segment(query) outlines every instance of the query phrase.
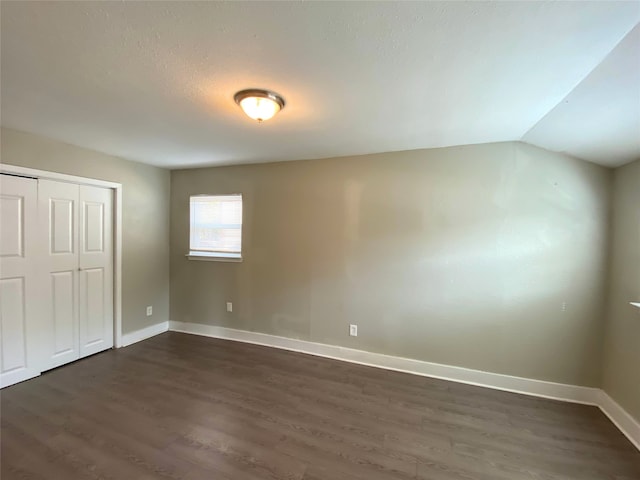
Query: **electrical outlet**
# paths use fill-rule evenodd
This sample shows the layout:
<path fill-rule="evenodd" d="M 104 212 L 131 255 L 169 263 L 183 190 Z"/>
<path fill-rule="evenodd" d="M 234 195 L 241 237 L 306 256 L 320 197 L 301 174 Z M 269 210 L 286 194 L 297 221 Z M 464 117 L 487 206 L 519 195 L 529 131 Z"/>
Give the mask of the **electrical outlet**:
<path fill-rule="evenodd" d="M 226 308 L 227 312 L 231 312 L 233 311 L 233 307 L 232 302 L 226 302 Z"/>
<path fill-rule="evenodd" d="M 146 314 L 147 316 L 151 316 L 153 311 L 152 308 L 152 306 L 147 306 L 146 309 Z"/>
<path fill-rule="evenodd" d="M 349 329 L 349 335 L 352 336 L 357 337 L 358 334 L 357 330 L 358 326 L 354 324 L 350 324 Z"/>

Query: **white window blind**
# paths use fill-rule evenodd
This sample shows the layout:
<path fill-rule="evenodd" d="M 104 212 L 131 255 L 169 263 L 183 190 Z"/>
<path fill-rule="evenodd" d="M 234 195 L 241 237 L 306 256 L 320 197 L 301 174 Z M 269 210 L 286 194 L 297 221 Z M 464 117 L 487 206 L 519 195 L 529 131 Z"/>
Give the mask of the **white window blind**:
<path fill-rule="evenodd" d="M 242 227 L 242 195 L 237 195 L 199 195 L 190 197 L 190 246 L 191 254 L 205 254 L 214 255 L 218 253 L 224 256 L 231 254 L 239 257 L 241 253 Z"/>

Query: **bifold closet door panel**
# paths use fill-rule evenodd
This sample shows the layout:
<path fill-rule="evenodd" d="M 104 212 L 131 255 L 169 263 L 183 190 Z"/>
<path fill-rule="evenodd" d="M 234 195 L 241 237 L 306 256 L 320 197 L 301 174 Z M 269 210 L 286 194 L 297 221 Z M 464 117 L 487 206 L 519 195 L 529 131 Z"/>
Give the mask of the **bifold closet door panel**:
<path fill-rule="evenodd" d="M 80 335 L 80 358 L 113 347 L 113 217 L 112 213 L 113 193 L 111 189 L 88 186 L 80 186 L 80 214 L 79 218 L 80 234 L 79 240 L 80 292 L 79 313 Z"/>
<path fill-rule="evenodd" d="M 39 354 L 42 346 L 37 344 L 41 327 L 38 323 L 40 315 L 38 302 L 30 299 L 43 300 L 38 283 L 40 279 L 36 271 L 38 239 L 37 208 L 37 180 L 5 175 L 0 175 L 0 326 L 1 330 L 0 349 L 0 386 L 4 387 L 41 374 Z"/>
<path fill-rule="evenodd" d="M 43 180 L 39 180 L 38 198 L 39 204 L 39 222 L 45 245 L 42 254 L 41 274 L 45 277 L 43 292 L 45 308 L 45 329 L 43 333 L 46 343 L 44 350 L 43 371 L 79 359 L 79 266 L 79 186 L 75 184 Z"/>
<path fill-rule="evenodd" d="M 113 275 L 113 191 L 109 189 L 48 180 L 40 180 L 0 175 L 0 383 L 2 387 L 36 376 L 45 371 L 112 347 L 114 342 Z"/>

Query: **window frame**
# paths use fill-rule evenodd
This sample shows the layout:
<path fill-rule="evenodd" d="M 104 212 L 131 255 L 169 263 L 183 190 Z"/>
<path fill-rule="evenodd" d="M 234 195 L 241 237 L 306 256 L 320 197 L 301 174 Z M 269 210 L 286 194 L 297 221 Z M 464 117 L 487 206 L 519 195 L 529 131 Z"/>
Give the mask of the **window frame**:
<path fill-rule="evenodd" d="M 219 194 L 195 194 L 189 196 L 189 251 L 185 256 L 190 260 L 218 261 L 227 262 L 242 262 L 243 258 L 243 253 L 242 246 L 243 242 L 242 235 L 244 220 L 244 200 L 242 193 L 221 193 Z M 240 224 L 240 252 L 231 252 L 208 250 L 192 250 L 191 246 L 192 238 L 193 220 L 192 199 L 199 197 L 232 197 L 236 196 L 240 198 L 241 211 Z"/>

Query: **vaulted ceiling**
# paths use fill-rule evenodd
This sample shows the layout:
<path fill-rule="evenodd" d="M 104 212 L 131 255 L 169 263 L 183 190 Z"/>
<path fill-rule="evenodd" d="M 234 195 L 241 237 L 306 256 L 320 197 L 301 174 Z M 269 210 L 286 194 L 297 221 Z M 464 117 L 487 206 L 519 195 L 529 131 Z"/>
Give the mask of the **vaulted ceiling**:
<path fill-rule="evenodd" d="M 171 168 L 313 158 L 480 143 L 520 140 L 608 166 L 618 166 L 640 157 L 640 2 L 36 2 L 1 2 L 1 125 L 19 129 L 122 157 Z M 236 91 L 251 87 L 271 88 L 284 96 L 288 106 L 272 120 L 259 125 L 245 117 L 232 98 Z"/>

